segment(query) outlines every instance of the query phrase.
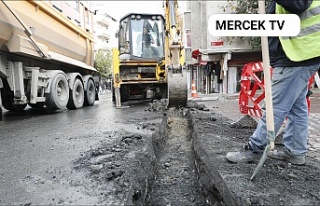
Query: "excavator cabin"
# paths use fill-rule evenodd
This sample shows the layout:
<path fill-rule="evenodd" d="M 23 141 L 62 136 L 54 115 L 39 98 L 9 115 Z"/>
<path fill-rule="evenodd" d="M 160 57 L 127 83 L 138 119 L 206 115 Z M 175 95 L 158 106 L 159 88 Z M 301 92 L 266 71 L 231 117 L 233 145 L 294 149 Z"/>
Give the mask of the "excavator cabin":
<path fill-rule="evenodd" d="M 166 83 L 165 68 L 161 63 L 164 59 L 165 47 L 165 21 L 163 15 L 149 14 L 138 14 L 132 13 L 123 17 L 120 21 L 118 35 L 118 49 L 113 51 L 114 59 L 114 88 L 120 88 L 120 101 L 126 101 L 132 99 L 142 99 L 165 98 L 167 93 L 166 88 L 167 87 Z M 117 98 L 115 94 L 113 98 Z"/>
<path fill-rule="evenodd" d="M 120 56 L 119 56 L 121 60 L 133 60 L 145 62 L 146 61 L 157 61 L 164 57 L 164 17 L 161 15 L 135 14 L 129 14 L 120 20 L 119 33 L 119 48 Z"/>
<path fill-rule="evenodd" d="M 147 14 L 131 13 L 124 16 L 119 22 L 118 41 L 118 48 L 113 49 L 113 100 L 116 101 L 116 106 L 121 108 L 121 101 L 125 101 L 133 99 L 160 99 L 167 98 L 167 106 L 172 107 L 178 107 L 185 106 L 187 102 L 187 80 L 182 57 L 183 46 L 181 38 L 181 29 L 178 23 L 177 0 L 173 1 L 166 0 L 164 6 L 165 19 L 163 15 L 157 14 Z"/>

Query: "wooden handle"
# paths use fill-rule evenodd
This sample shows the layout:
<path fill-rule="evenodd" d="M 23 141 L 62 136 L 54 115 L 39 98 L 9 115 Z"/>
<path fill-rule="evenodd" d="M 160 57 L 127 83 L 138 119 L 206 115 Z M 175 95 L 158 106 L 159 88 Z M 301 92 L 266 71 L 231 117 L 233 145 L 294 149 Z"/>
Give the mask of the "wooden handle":
<path fill-rule="evenodd" d="M 274 141 L 275 135 L 274 126 L 273 105 L 272 100 L 271 79 L 270 68 L 271 68 L 269 59 L 269 55 L 268 38 L 264 35 L 261 39 L 262 58 L 263 62 L 264 77 L 265 95 L 266 116 L 267 134 L 270 143 L 270 149 L 273 150 L 274 148 Z M 258 1 L 259 11 L 260 14 L 265 14 L 265 1 Z"/>

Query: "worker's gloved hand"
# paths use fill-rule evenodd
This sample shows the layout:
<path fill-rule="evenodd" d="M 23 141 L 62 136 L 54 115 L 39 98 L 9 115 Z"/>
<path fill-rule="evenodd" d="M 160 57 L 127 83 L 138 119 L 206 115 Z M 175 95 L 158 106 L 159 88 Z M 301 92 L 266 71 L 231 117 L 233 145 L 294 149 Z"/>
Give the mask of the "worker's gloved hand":
<path fill-rule="evenodd" d="M 308 97 L 312 95 L 314 93 L 310 90 L 308 90 L 306 97 Z"/>
<path fill-rule="evenodd" d="M 147 35 L 147 39 L 146 39 L 149 44 L 154 44 L 155 42 L 151 34 L 149 32 Z"/>

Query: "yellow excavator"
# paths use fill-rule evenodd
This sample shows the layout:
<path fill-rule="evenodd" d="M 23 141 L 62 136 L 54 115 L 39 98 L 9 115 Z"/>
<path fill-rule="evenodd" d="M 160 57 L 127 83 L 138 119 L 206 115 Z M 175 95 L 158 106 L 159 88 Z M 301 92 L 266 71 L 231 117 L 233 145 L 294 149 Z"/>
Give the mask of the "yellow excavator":
<path fill-rule="evenodd" d="M 182 33 L 181 28 L 181 21 L 179 21 L 178 5 L 177 0 L 164 0 L 165 17 L 161 14 L 151 14 L 131 13 L 126 15 L 119 20 L 118 43 L 118 48 L 113 49 L 113 99 L 116 103 L 116 107 L 121 107 L 121 103 L 128 100 L 137 99 L 158 99 L 167 98 L 167 107 L 184 107 L 187 102 L 187 80 L 186 71 L 183 65 L 184 57 L 184 49 L 181 37 Z"/>

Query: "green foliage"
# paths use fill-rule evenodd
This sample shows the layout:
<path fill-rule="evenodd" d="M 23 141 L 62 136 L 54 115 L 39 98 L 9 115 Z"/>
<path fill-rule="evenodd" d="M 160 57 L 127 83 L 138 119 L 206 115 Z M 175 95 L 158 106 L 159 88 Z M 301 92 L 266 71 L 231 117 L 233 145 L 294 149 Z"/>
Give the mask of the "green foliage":
<path fill-rule="evenodd" d="M 102 77 L 104 77 L 111 78 L 112 72 L 112 53 L 110 50 L 100 49 L 95 52 L 95 66 L 98 71 Z"/>
<path fill-rule="evenodd" d="M 258 2 L 257 0 L 227 0 L 228 4 L 227 5 L 222 7 L 222 9 L 224 12 L 230 9 L 232 14 L 257 14 L 259 13 Z M 222 39 L 228 43 L 232 43 L 234 40 L 236 38 L 247 41 L 249 44 L 253 49 L 257 49 L 261 48 L 261 38 L 259 37 L 223 37 Z M 271 0 L 267 0 L 265 1 L 266 9 L 268 9 L 271 2 Z"/>

